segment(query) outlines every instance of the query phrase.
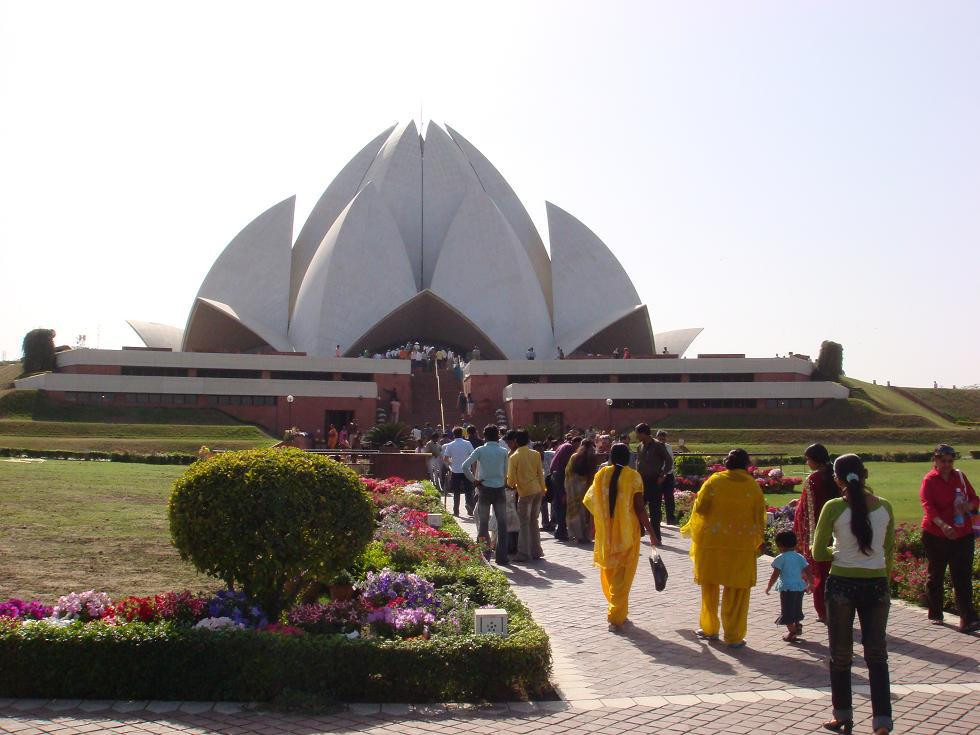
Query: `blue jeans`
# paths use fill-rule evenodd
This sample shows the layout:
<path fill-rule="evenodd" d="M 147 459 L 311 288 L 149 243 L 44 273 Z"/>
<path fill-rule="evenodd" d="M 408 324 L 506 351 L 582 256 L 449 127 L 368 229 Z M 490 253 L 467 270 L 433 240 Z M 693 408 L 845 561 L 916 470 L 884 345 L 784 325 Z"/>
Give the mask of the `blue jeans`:
<path fill-rule="evenodd" d="M 489 520 L 491 505 L 497 521 L 496 560 L 497 564 L 508 564 L 508 535 L 506 497 L 505 488 L 480 486 L 477 505 L 478 540 L 489 539 Z"/>
<path fill-rule="evenodd" d="M 863 649 L 869 675 L 874 729 L 885 727 L 891 730 L 893 726 L 890 696 L 890 686 L 885 635 L 890 604 L 890 592 L 887 577 L 851 578 L 830 574 L 826 584 L 826 613 L 830 652 L 830 674 L 834 717 L 838 720 L 853 720 L 851 669 L 853 657 L 853 625 L 855 612 L 859 619 Z"/>

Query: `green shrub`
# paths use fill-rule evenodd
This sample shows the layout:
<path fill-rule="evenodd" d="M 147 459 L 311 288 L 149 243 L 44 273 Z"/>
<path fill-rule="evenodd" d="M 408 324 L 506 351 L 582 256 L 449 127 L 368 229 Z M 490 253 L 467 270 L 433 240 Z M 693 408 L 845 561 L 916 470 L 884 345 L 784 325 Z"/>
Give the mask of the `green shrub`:
<path fill-rule="evenodd" d="M 393 443 L 396 447 L 401 448 L 407 440 L 409 436 L 409 428 L 407 424 L 400 422 L 388 422 L 373 426 L 364 433 L 363 442 L 366 445 L 377 449 L 381 448 L 389 442 Z"/>
<path fill-rule="evenodd" d="M 688 476 L 703 476 L 707 474 L 707 465 L 704 457 L 695 455 L 681 454 L 674 459 L 674 470 L 677 475 Z"/>
<path fill-rule="evenodd" d="M 290 603 L 297 578 L 307 582 L 329 580 L 354 562 L 370 540 L 374 525 L 372 506 L 356 473 L 336 461 L 294 449 L 273 449 L 223 453 L 194 465 L 176 481 L 169 505 L 171 535 L 182 557 L 191 560 L 199 571 L 222 579 L 231 587 L 238 587 L 274 618 Z"/>
<path fill-rule="evenodd" d="M 551 657 L 545 632 L 521 613 L 510 616 L 508 637 L 467 635 L 407 640 L 367 639 L 351 640 L 335 635 L 290 636 L 237 630 L 209 631 L 175 627 L 169 624 L 108 626 L 99 623 L 58 628 L 46 625 L 13 627 L 0 625 L 0 696 L 7 697 L 268 701 L 290 691 L 341 701 L 377 701 L 427 702 L 501 700 L 540 695 L 547 685 Z"/>

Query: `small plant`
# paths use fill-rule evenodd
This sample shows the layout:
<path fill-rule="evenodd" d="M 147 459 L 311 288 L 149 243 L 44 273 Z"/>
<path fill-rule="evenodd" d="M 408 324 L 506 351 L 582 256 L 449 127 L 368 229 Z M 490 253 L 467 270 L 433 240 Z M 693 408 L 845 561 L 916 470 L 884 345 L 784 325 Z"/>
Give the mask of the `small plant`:
<path fill-rule="evenodd" d="M 410 430 L 407 424 L 399 422 L 395 423 L 387 422 L 370 427 L 364 434 L 363 443 L 371 447 L 378 449 L 390 444 L 398 448 L 402 448 L 409 436 Z"/>

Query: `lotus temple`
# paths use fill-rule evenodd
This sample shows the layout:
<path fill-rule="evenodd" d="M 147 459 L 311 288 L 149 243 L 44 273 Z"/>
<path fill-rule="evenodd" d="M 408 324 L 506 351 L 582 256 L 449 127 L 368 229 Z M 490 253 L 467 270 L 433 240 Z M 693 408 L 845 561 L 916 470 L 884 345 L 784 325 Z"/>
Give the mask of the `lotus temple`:
<path fill-rule="evenodd" d="M 56 370 L 17 381 L 18 387 L 40 389 L 58 401 L 216 408 L 279 433 L 292 424 L 311 431 L 354 419 L 363 427 L 373 425 L 397 392 L 403 422 L 458 422 L 458 391 L 472 394 L 476 410 L 468 420 L 480 424 L 502 419 L 512 426 L 529 424 L 626 426 L 693 411 L 809 411 L 830 400 L 848 397 L 846 387 L 812 379 L 814 366 L 807 357 L 748 358 L 741 354 L 686 356 L 700 328 L 654 333 L 649 312 L 613 251 L 578 218 L 547 202 L 548 247 L 510 184 L 474 145 L 451 127 L 428 123 L 423 136 L 411 121 L 385 130 L 360 150 L 329 184 L 294 238 L 295 197 L 287 198 L 260 214 L 230 241 L 204 278 L 183 327 L 140 321 L 128 322 L 144 345 L 116 350 L 76 349 L 58 353 Z M 380 359 L 394 348 L 416 342 L 466 355 L 460 381 L 454 371 L 404 359 Z M 631 359 L 610 359 L 625 348 Z"/>

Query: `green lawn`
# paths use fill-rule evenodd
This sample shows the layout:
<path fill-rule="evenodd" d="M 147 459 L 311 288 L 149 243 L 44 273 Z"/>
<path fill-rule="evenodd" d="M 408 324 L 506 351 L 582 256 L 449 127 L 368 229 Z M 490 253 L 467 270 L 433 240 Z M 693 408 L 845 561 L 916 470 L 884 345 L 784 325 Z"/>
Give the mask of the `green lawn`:
<path fill-rule="evenodd" d="M 24 463 L 0 461 L 0 600 L 12 595 L 27 598 L 38 597 L 50 603 L 66 592 L 93 589 L 106 591 L 113 595 L 157 593 L 174 589 L 213 590 L 221 583 L 196 573 L 191 565 L 182 561 L 170 543 L 167 504 L 172 483 L 186 467 L 100 462 L 51 461 Z"/>
<path fill-rule="evenodd" d="M 868 485 L 875 493 L 888 500 L 892 505 L 897 523 L 906 522 L 918 523 L 922 517 L 922 511 L 919 499 L 919 492 L 922 478 L 932 467 L 931 463 L 868 462 L 866 466 L 869 474 Z M 956 463 L 957 468 L 963 471 L 975 487 L 980 475 L 980 460 L 960 460 Z M 797 496 L 799 492 L 791 494 L 766 494 L 767 503 L 772 506 L 781 507 Z M 785 466 L 783 471 L 788 475 L 805 477 L 808 470 L 801 466 Z"/>

